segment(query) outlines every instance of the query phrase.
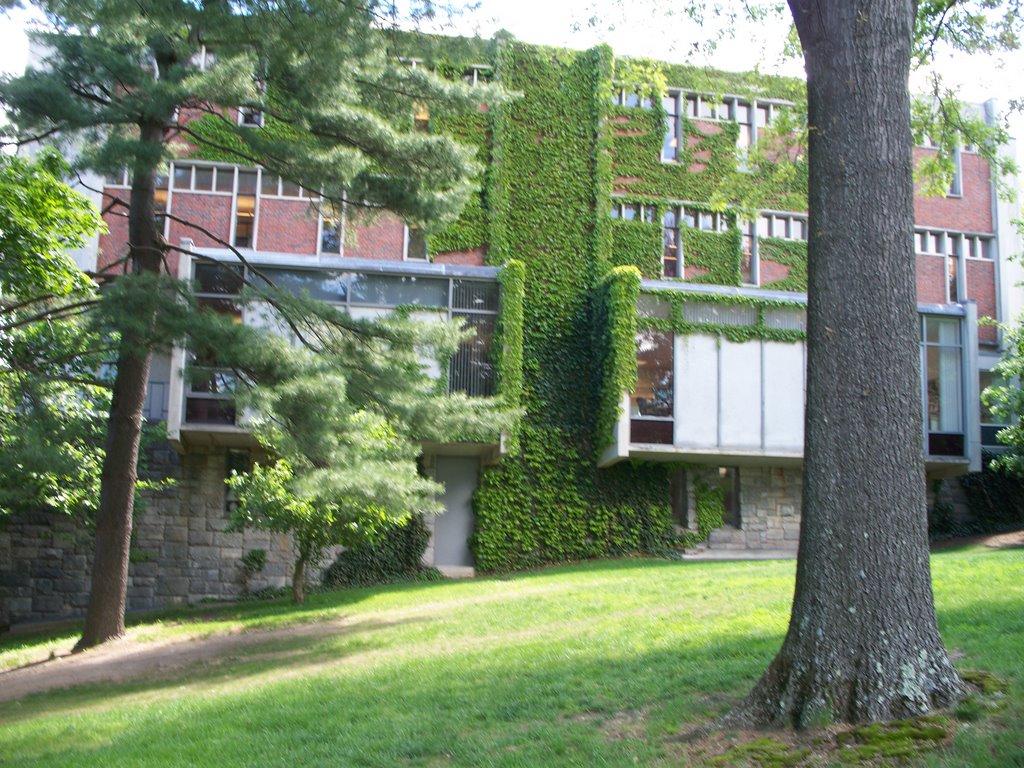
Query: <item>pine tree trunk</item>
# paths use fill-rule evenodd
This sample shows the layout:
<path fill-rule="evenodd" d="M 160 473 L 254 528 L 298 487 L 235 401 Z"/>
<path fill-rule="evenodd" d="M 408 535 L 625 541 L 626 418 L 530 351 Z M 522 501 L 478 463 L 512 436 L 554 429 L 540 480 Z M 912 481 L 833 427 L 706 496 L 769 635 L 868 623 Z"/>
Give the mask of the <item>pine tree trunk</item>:
<path fill-rule="evenodd" d="M 140 327 L 132 324 L 121 333 L 101 478 L 100 499 L 96 522 L 96 540 L 89 600 L 82 637 L 75 646 L 76 652 L 123 635 L 135 487 L 145 398 L 151 358 L 148 339 L 131 329 Z M 137 167 L 134 172 L 129 215 L 129 262 L 133 273 L 160 271 L 163 257 L 162 238 L 155 219 L 154 204 L 155 175 L 152 170 Z M 155 124 L 142 127 L 142 141 L 157 145 L 163 141 L 163 126 Z M 155 317 L 155 313 L 141 327 L 150 327 Z"/>
<path fill-rule="evenodd" d="M 304 550 L 300 550 L 300 554 L 296 561 L 292 584 L 293 602 L 301 605 L 304 601 L 304 592 L 305 570 L 308 557 L 308 553 Z"/>
<path fill-rule="evenodd" d="M 908 76 L 915 9 L 912 0 L 878 0 L 871 2 L 789 0 L 806 57 L 810 134 L 808 341 L 809 346 L 804 489 L 797 581 L 789 629 L 782 649 L 732 720 L 742 724 L 805 727 L 834 721 L 859 722 L 903 718 L 956 702 L 963 685 L 949 660 L 936 626 L 927 541 L 920 378 L 919 321 L 916 312 L 915 264 L 911 245 L 913 226 L 912 145 L 909 120 Z"/>

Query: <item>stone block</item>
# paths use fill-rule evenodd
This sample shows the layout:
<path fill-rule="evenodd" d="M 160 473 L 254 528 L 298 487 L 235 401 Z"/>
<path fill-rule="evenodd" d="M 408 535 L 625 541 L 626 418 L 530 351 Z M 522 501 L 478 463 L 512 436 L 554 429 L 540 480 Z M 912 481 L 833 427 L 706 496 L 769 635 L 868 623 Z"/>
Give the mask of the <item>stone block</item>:
<path fill-rule="evenodd" d="M 164 543 L 160 548 L 160 557 L 168 559 L 184 561 L 189 555 L 189 549 L 187 545 L 178 543 Z"/>
<path fill-rule="evenodd" d="M 226 546 L 220 548 L 220 559 L 226 563 L 233 563 L 241 560 L 243 553 L 243 549 L 239 546 L 232 547 Z"/>
<path fill-rule="evenodd" d="M 33 613 L 46 614 L 53 614 L 60 613 L 64 607 L 64 601 L 62 597 L 51 595 L 41 595 L 31 598 L 31 609 Z"/>
<path fill-rule="evenodd" d="M 164 528 L 164 540 L 173 543 L 184 543 L 188 541 L 190 532 L 186 524 L 180 525 L 169 525 Z"/>
<path fill-rule="evenodd" d="M 214 542 L 214 533 L 206 530 L 190 530 L 188 534 L 188 543 L 192 546 L 211 546 Z"/>
<path fill-rule="evenodd" d="M 184 597 L 188 595 L 188 579 L 184 577 L 165 577 L 158 580 L 155 589 L 155 594 L 162 596 L 177 596 Z"/>
<path fill-rule="evenodd" d="M 6 605 L 10 615 L 13 617 L 18 616 L 25 616 L 31 613 L 33 601 L 31 597 L 18 597 L 5 600 Z"/>

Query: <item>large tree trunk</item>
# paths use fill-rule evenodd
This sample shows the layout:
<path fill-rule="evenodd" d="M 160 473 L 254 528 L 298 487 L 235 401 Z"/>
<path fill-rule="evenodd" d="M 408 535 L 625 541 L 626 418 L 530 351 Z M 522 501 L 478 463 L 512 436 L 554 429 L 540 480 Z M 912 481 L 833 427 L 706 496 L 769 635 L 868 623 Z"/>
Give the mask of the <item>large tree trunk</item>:
<path fill-rule="evenodd" d="M 121 334 L 101 479 L 100 500 L 96 523 L 96 541 L 89 600 L 83 633 L 74 650 L 80 651 L 124 634 L 124 622 L 134 499 L 145 396 L 151 359 L 150 340 L 136 329 L 151 327 L 155 316 L 155 306 L 147 322 L 128 325 Z M 138 165 L 134 172 L 129 215 L 129 261 L 132 273 L 159 273 L 163 258 L 163 241 L 155 220 L 154 201 L 155 176 L 153 170 Z M 142 141 L 151 145 L 163 142 L 163 125 L 153 124 L 142 128 Z"/>
<path fill-rule="evenodd" d="M 789 629 L 781 651 L 733 718 L 734 722 L 801 727 L 835 721 L 858 722 L 902 718 L 957 701 L 963 687 L 942 643 L 936 626 L 927 543 L 918 327 L 912 242 L 913 199 L 908 77 L 915 8 L 912 0 L 789 0 L 804 51 L 808 82 L 810 138 L 808 340 L 809 346 L 804 491 L 796 587 Z"/>

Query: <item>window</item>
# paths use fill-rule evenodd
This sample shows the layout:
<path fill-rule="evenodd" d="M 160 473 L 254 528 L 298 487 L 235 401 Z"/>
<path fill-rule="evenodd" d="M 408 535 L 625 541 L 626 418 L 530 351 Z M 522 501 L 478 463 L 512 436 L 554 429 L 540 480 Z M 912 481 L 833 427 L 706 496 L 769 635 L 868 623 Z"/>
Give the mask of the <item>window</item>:
<path fill-rule="evenodd" d="M 342 225 L 341 218 L 336 212 L 324 210 L 321 214 L 320 221 L 320 252 L 326 254 L 340 254 L 342 242 Z"/>
<path fill-rule="evenodd" d="M 677 214 L 675 210 L 668 210 L 663 217 L 663 243 L 662 274 L 666 277 L 683 277 L 679 256 L 680 250 L 680 237 Z"/>
<path fill-rule="evenodd" d="M 264 122 L 263 111 L 249 107 L 241 106 L 238 111 L 238 121 L 240 126 L 247 127 L 262 127 Z"/>
<path fill-rule="evenodd" d="M 463 71 L 462 77 L 463 81 L 470 85 L 475 86 L 481 83 L 491 82 L 492 77 L 490 65 L 477 64 L 471 66 Z"/>
<path fill-rule="evenodd" d="M 663 277 L 684 277 L 682 226 L 712 232 L 726 232 L 729 228 L 729 214 L 702 210 L 690 207 L 668 209 L 662 218 L 663 238 Z"/>
<path fill-rule="evenodd" d="M 650 96 L 642 96 L 635 91 L 632 91 L 617 87 L 613 89 L 611 98 L 614 105 L 632 108 L 652 109 L 653 101 Z"/>
<path fill-rule="evenodd" d="M 759 285 L 762 279 L 761 258 L 761 240 L 768 238 L 797 241 L 806 241 L 808 235 L 807 220 L 804 216 L 786 213 L 764 212 L 757 217 L 756 222 L 741 222 L 739 226 L 742 234 L 741 265 L 741 276 L 743 283 L 751 285 Z"/>
<path fill-rule="evenodd" d="M 231 372 L 218 368 L 215 351 L 207 349 L 194 349 L 191 356 L 185 405 L 185 422 L 230 425 L 235 424 L 236 410 L 232 397 L 237 380 Z M 243 283 L 243 272 L 241 266 L 197 261 L 193 266 L 193 279 L 196 298 L 203 309 L 231 317 L 237 322 L 242 322 L 241 308 L 237 302 Z"/>
<path fill-rule="evenodd" d="M 959 146 L 954 149 L 952 159 L 954 168 L 950 186 L 947 193 L 948 197 L 962 197 L 962 160 L 961 149 Z"/>
<path fill-rule="evenodd" d="M 405 226 L 404 251 L 404 259 L 409 260 L 428 260 L 428 255 L 426 234 L 422 230 L 417 227 L 411 226 Z"/>
<path fill-rule="evenodd" d="M 613 201 L 611 209 L 611 217 L 614 219 L 619 219 L 627 221 L 641 221 L 647 223 L 654 223 L 655 219 L 655 206 L 632 203 L 621 203 Z"/>
<path fill-rule="evenodd" d="M 925 422 L 928 435 L 928 454 L 962 456 L 964 451 L 962 403 L 963 399 L 961 333 L 960 320 L 954 317 L 923 316 L 923 358 L 925 394 Z"/>
<path fill-rule="evenodd" d="M 236 248 L 255 248 L 257 171 L 241 171 L 237 172 L 237 191 L 235 201 L 235 226 L 233 243 Z"/>
<path fill-rule="evenodd" d="M 422 102 L 417 102 L 414 106 L 413 125 L 415 132 L 429 132 L 430 124 L 430 114 L 428 105 Z"/>
<path fill-rule="evenodd" d="M 775 102 L 751 102 L 735 97 L 725 97 L 720 101 L 710 96 L 684 91 L 671 91 L 661 100 L 666 113 L 665 139 L 661 157 L 665 161 L 678 161 L 680 157 L 679 150 L 685 131 L 682 118 L 716 121 L 732 121 L 738 123 L 737 149 L 743 163 L 750 148 L 757 140 L 759 132 L 768 126 L 779 103 Z M 629 98 L 624 92 L 622 98 Z"/>
<path fill-rule="evenodd" d="M 631 412 L 630 441 L 634 443 L 673 444 L 674 370 L 674 334 L 646 329 L 637 334 L 637 349 L 638 374 L 636 388 L 630 399 Z"/>

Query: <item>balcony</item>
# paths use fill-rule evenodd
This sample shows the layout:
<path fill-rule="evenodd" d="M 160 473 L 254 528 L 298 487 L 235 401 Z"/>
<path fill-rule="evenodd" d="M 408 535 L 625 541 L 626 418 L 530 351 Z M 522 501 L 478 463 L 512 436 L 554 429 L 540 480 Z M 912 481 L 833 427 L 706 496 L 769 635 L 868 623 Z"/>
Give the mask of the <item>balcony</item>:
<path fill-rule="evenodd" d="M 346 310 L 351 316 L 371 318 L 394 310 L 398 306 L 410 309 L 412 318 L 424 321 L 460 321 L 476 330 L 476 336 L 463 343 L 451 360 L 447 376 L 449 391 L 462 391 L 473 397 L 494 395 L 496 378 L 490 349 L 499 311 L 498 268 L 394 262 L 320 256 L 316 261 L 308 257 L 262 255 L 251 259 L 254 266 L 280 289 L 302 293 Z M 233 400 L 234 376 L 216 368 L 216 360 L 199 360 L 181 348 L 172 353 L 168 432 L 171 442 L 181 449 L 188 445 L 213 445 L 229 447 L 254 447 L 254 440 L 246 427 L 247 415 L 237 410 Z M 227 254 L 212 251 L 209 258 L 222 259 L 223 265 L 182 257 L 178 276 L 193 280 L 200 303 L 212 310 L 234 316 L 238 322 L 287 332 L 266 305 L 252 303 L 244 307 L 238 302 L 243 283 L 243 268 Z M 435 361 L 423 359 L 424 368 L 434 377 L 442 375 Z"/>
<path fill-rule="evenodd" d="M 603 467 L 628 458 L 728 466 L 756 465 L 800 466 L 803 460 L 806 351 L 804 335 L 806 298 L 801 294 L 651 281 L 643 281 L 637 305 L 637 385 L 635 391 L 620 393 L 620 415 L 611 442 L 599 459 Z M 959 474 L 980 466 L 977 378 L 977 324 L 974 304 L 957 305 L 919 305 L 922 418 L 926 465 L 931 476 Z"/>

